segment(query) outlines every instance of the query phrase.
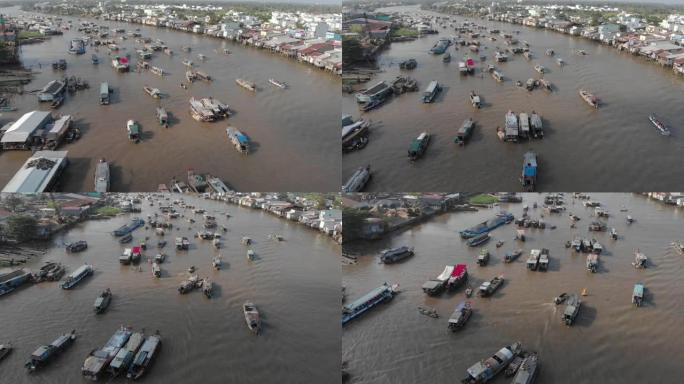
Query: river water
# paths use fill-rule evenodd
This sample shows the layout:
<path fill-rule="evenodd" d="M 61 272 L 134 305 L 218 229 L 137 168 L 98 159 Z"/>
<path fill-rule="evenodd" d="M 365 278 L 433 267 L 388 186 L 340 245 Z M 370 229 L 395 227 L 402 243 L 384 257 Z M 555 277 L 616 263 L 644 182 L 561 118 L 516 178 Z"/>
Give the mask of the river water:
<path fill-rule="evenodd" d="M 139 27 L 143 36 L 164 41 L 175 53 L 172 58 L 159 51 L 148 61 L 170 73 L 162 78 L 149 72 L 135 73 L 136 41 L 132 38 L 117 42 L 121 48 L 119 55 L 132 54 L 131 73 L 117 73 L 111 66 L 107 48 L 99 48 L 100 65 L 91 64 L 92 47 L 83 55 L 69 55 L 66 51 L 69 40 L 82 35 L 74 28 L 61 36 L 55 36 L 43 43 L 21 47 L 23 64 L 39 72 L 25 90 L 40 89 L 51 80 L 61 78 L 64 73 L 52 70 L 51 63 L 63 57 L 68 63 L 67 73 L 89 81 L 90 89 L 70 95 L 58 112 L 73 115 L 84 133 L 79 141 L 59 148 L 68 151 L 71 162 L 60 185 L 61 190 L 80 192 L 94 190 L 93 179 L 97 162 L 102 156 L 112 163 L 112 191 L 156 191 L 159 183 L 168 183 L 174 175 L 185 180 L 187 168 L 220 176 L 233 189 L 251 191 L 329 191 L 339 189 L 339 148 L 340 83 L 337 77 L 283 57 L 216 38 L 177 31 L 125 23 L 96 21 L 101 25 L 108 25 L 114 38 L 114 28 L 125 28 L 127 32 Z M 227 104 L 236 112 L 231 118 L 213 123 L 200 123 L 190 117 L 188 100 L 192 97 L 212 96 Z M 31 153 L 23 151 L 11 151 L 0 155 L 0 184 L 5 185 Z M 253 153 L 246 157 L 235 151 L 228 141 L 225 129 L 229 124 L 248 134 L 253 142 Z M 26 94 L 11 99 L 18 111 L 3 114 L 2 121 L 6 122 L 34 109 L 48 109 L 48 103 L 39 103 L 34 95 Z M 193 61 L 196 67 L 213 77 L 212 83 L 197 81 L 186 90 L 179 86 L 185 79 L 186 67 L 181 63 L 186 57 Z M 144 141 L 137 146 L 126 137 L 126 122 L 133 118 L 141 124 Z M 99 106 L 99 84 L 105 80 L 114 88 L 111 105 Z M 166 130 L 157 123 L 155 112 L 160 103 L 171 115 L 171 126 Z M 256 81 L 258 92 L 253 94 L 235 84 L 235 77 Z M 158 89 L 168 95 L 159 101 L 142 92 L 144 84 Z M 288 83 L 290 87 L 284 90 L 267 83 L 271 77 Z M 3 14 L 18 14 L 18 8 L 0 10 Z M 182 52 L 181 46 L 192 46 L 191 53 Z M 196 56 L 201 53 L 208 57 L 203 63 Z M 223 48 L 231 50 L 232 55 L 223 55 Z M 76 28 L 78 19 L 64 17 L 73 21 Z"/>
<path fill-rule="evenodd" d="M 602 202 L 611 214 L 606 224 L 617 229 L 620 238 L 613 242 L 607 233 L 586 232 L 593 210 L 566 196 L 567 211 L 562 214 L 546 214 L 547 230 L 527 229 L 528 242 L 514 242 L 514 223 L 492 231 L 493 240 L 487 245 L 493 256 L 487 266 L 479 267 L 473 262 L 480 249 L 467 247 L 456 232 L 493 217 L 498 210 L 492 209 L 443 215 L 378 242 L 345 244 L 345 249 L 360 254 L 358 265 L 343 266 L 343 283 L 347 286 L 348 299 L 352 300 L 385 282 L 400 283 L 401 292 L 393 300 L 355 320 L 343 329 L 343 359 L 348 361 L 353 383 L 445 383 L 462 379 L 468 367 L 518 339 L 526 350 L 539 351 L 542 368 L 538 383 L 627 383 L 646 382 L 679 383 L 684 372 L 676 357 L 684 338 L 681 329 L 684 324 L 684 286 L 680 277 L 684 271 L 683 257 L 669 249 L 670 241 L 681 240 L 684 211 L 638 195 L 624 194 L 593 194 L 592 199 Z M 431 299 L 421 291 L 422 283 L 442 272 L 446 264 L 467 263 L 472 287 L 503 273 L 506 282 L 492 298 L 471 297 L 474 313 L 465 328 L 454 334 L 447 330 L 447 322 L 456 305 L 464 299 L 463 289 Z M 593 275 L 585 270 L 585 254 L 576 254 L 563 246 L 575 236 L 594 237 L 604 246 L 599 272 Z M 560 319 L 564 306 L 555 306 L 551 300 L 562 292 L 578 292 L 587 289 L 576 324 L 567 328 Z M 380 265 L 376 257 L 381 249 L 403 245 L 415 246 L 415 256 L 395 265 Z M 530 250 L 544 247 L 550 250 L 549 272 L 529 272 L 524 265 Z M 633 286 L 638 281 L 646 286 L 645 305 L 637 309 L 630 303 Z M 631 265 L 636 247 L 645 253 L 650 261 L 648 269 L 636 270 Z M 503 253 L 516 248 L 524 248 L 523 256 L 510 265 L 502 262 Z M 441 317 L 436 319 L 419 314 L 416 307 L 426 305 L 437 309 Z M 543 197 L 537 194 L 525 194 L 524 204 L 543 203 Z M 500 206 L 519 217 L 522 211 L 522 204 Z M 570 229 L 569 211 L 581 217 L 576 229 Z M 530 209 L 530 216 L 538 219 L 543 209 Z M 625 215 L 630 215 L 637 221 L 626 225 Z M 505 240 L 503 247 L 496 250 L 494 241 Z M 511 382 L 501 376 L 494 383 Z"/>
<path fill-rule="evenodd" d="M 222 250 L 224 266 L 219 272 L 212 269 L 211 262 L 216 253 L 209 240 L 192 239 L 193 234 L 202 229 L 200 215 L 194 215 L 191 210 L 182 211 L 185 217 L 171 221 L 181 229 L 167 235 L 167 259 L 162 265 L 162 279 L 152 277 L 150 264 L 143 262 L 141 273 L 135 267 L 119 265 L 118 258 L 124 247 L 114 240 L 109 232 L 132 219 L 133 215 L 122 215 L 110 220 L 85 222 L 53 240 L 45 256 L 32 261 L 26 268 L 38 269 L 44 260 L 62 261 L 71 271 L 86 262 L 93 264 L 97 272 L 72 290 L 66 291 L 59 288 L 58 283 L 48 282 L 24 287 L 0 299 L 1 341 L 12 341 L 16 349 L 1 364 L 3 383 L 82 383 L 80 368 L 91 349 L 102 347 L 119 326 L 126 325 L 152 333 L 158 329 L 163 337 L 161 352 L 144 381 L 152 383 L 184 382 L 295 383 L 308 382 L 329 383 L 339 380 L 340 327 L 338 322 L 339 298 L 339 246 L 327 237 L 301 225 L 258 211 L 217 202 L 184 197 L 185 201 L 216 216 L 218 225 L 228 227 Z M 71 347 L 44 369 L 28 376 L 22 365 L 39 345 L 49 343 L 59 335 L 75 328 L 80 337 Z M 199 290 L 180 296 L 176 289 L 191 265 L 197 266 L 199 277 L 209 276 L 217 286 L 214 297 L 208 300 Z M 247 330 L 241 305 L 249 299 L 262 311 L 263 333 L 256 337 Z M 100 292 L 109 287 L 115 296 L 105 314 L 94 315 L 93 302 Z M 84 253 L 66 254 L 61 243 L 80 239 L 87 240 L 90 247 Z M 260 259 L 252 263 L 245 260 L 246 249 L 239 241 L 244 236 L 250 236 L 255 242 L 253 248 Z M 134 244 L 149 236 L 148 244 L 155 244 L 158 238 L 151 229 L 140 228 L 133 233 Z M 190 251 L 176 253 L 172 243 L 175 236 L 188 236 L 191 240 Z M 141 218 L 160 211 L 144 202 Z M 277 242 L 266 238 L 271 233 L 283 234 L 285 241 Z M 145 254 L 153 256 L 158 252 L 152 245 Z M 186 217 L 195 217 L 199 224 L 188 224 Z"/>
<path fill-rule="evenodd" d="M 480 54 L 488 56 L 483 65 L 476 54 L 471 55 L 477 62 L 476 75 L 464 77 L 458 74 L 458 62 L 471 50 L 448 48 L 453 58 L 449 64 L 442 63 L 442 55 L 432 55 L 427 52 L 439 38 L 455 36 L 454 28 L 439 29 L 440 33 L 410 42 L 394 43 L 379 56 L 378 63 L 382 71 L 366 85 L 370 86 L 381 80 L 390 81 L 402 73 L 418 80 L 419 92 L 394 97 L 378 109 L 360 114 L 375 124 L 367 148 L 343 156 L 343 179 L 348 178 L 358 167 L 370 164 L 374 174 L 366 189 L 375 191 L 520 190 L 519 177 L 524 153 L 531 149 L 538 153 L 540 166 L 538 189 L 545 190 L 635 191 L 646 185 L 655 190 L 676 190 L 677 180 L 682 174 L 679 154 L 684 150 L 684 79 L 658 65 L 585 39 L 545 30 L 477 19 L 477 24 L 506 31 L 520 30 L 517 40 L 529 42 L 535 57 L 529 62 L 520 55 L 510 55 L 507 63 L 494 63 L 495 47 L 506 48 L 502 38 L 496 36 L 497 41 L 481 38 Z M 515 144 L 501 142 L 496 135 L 496 126 L 504 126 L 504 115 L 509 109 L 517 113 L 535 111 L 543 117 L 545 139 Z M 514 81 L 540 77 L 533 67 L 539 63 L 549 70 L 544 77 L 552 82 L 554 89 L 551 93 L 539 89 L 529 92 L 516 86 Z M 412 164 L 406 159 L 409 145 L 424 130 L 433 135 L 425 156 Z M 469 116 L 477 123 L 474 134 L 464 148 L 452 143 L 457 130 Z M 445 87 L 433 104 L 422 104 L 420 96 L 431 80 L 436 80 Z M 672 137 L 662 137 L 647 119 L 653 111 L 672 125 Z M 601 98 L 603 105 L 597 110 L 592 109 L 578 95 L 579 88 L 589 89 Z M 353 95 L 344 94 L 343 112 L 360 115 Z M 491 62 L 506 76 L 504 83 L 497 83 L 485 69 Z M 468 96 L 472 89 L 480 94 L 484 105 L 479 111 L 471 106 Z M 410 71 L 400 71 L 398 62 L 415 57 L 419 67 Z M 405 7 L 385 8 L 386 12 L 412 9 L 413 13 L 438 15 Z M 556 65 L 555 57 L 561 57 L 568 64 L 561 68 Z M 554 57 L 544 55 L 549 47 L 557 53 Z M 575 53 L 578 48 L 589 54 L 581 57 Z M 465 18 L 455 17 L 459 26 Z M 482 65 L 486 73 L 480 78 Z"/>

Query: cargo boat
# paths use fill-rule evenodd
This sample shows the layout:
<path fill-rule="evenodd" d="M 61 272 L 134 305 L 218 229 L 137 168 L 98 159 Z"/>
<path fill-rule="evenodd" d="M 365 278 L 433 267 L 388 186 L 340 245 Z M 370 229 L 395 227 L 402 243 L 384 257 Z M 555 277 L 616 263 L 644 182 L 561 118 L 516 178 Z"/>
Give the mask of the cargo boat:
<path fill-rule="evenodd" d="M 395 285 L 391 286 L 387 283 L 385 283 L 381 286 L 374 289 L 365 295 L 356 300 L 351 303 L 344 305 L 342 312 L 342 326 L 346 325 L 350 321 L 355 319 L 374 307 L 379 304 L 387 301 L 393 298 L 398 291 L 398 286 Z"/>
<path fill-rule="evenodd" d="M 227 135 L 230 141 L 233 145 L 235 149 L 239 152 L 243 154 L 248 154 L 250 145 L 249 139 L 247 135 L 246 135 L 236 128 L 230 126 L 226 128 Z"/>
<path fill-rule="evenodd" d="M 143 333 L 135 332 L 130 337 L 123 348 L 120 349 L 111 362 L 106 370 L 114 377 L 117 377 L 125 373 L 132 362 L 138 350 L 139 350 L 145 339 Z"/>
<path fill-rule="evenodd" d="M 488 263 L 490 256 L 488 249 L 484 248 L 483 248 L 478 255 L 476 262 L 479 266 L 484 266 Z"/>
<path fill-rule="evenodd" d="M 593 253 L 587 256 L 586 264 L 587 270 L 593 273 L 596 273 L 598 269 L 598 254 L 594 253 Z"/>
<path fill-rule="evenodd" d="M 414 255 L 414 248 L 406 246 L 396 248 L 383 250 L 380 255 L 380 262 L 387 264 L 394 263 L 405 259 L 409 257 Z"/>
<path fill-rule="evenodd" d="M 536 190 L 537 176 L 537 158 L 535 153 L 531 151 L 525 152 L 524 158 L 521 178 L 520 180 L 524 190 L 528 192 L 532 192 Z"/>
<path fill-rule="evenodd" d="M 432 103 L 437 95 L 441 90 L 441 87 L 438 82 L 433 80 L 428 85 L 422 96 L 422 102 L 425 103 Z"/>
<path fill-rule="evenodd" d="M 546 271 L 548 270 L 549 260 L 549 250 L 545 248 L 543 248 L 540 255 L 539 260 L 539 265 L 538 267 L 540 271 Z"/>
<path fill-rule="evenodd" d="M 476 108 L 481 108 L 481 103 L 480 96 L 478 95 L 473 91 L 472 90 L 469 97 L 470 97 L 471 104 Z"/>
<path fill-rule="evenodd" d="M 25 367 L 31 372 L 47 364 L 71 345 L 75 341 L 77 337 L 74 330 L 68 334 L 64 334 L 60 336 L 50 344 L 38 347 L 31 355 L 29 360 L 25 363 Z"/>
<path fill-rule="evenodd" d="M 102 349 L 93 350 L 86 359 L 81 369 L 82 375 L 87 378 L 95 381 L 102 377 L 109 365 L 120 350 L 124 347 L 131 336 L 133 332 L 128 328 L 122 327 L 111 337 Z"/>
<path fill-rule="evenodd" d="M 647 256 L 638 250 L 634 251 L 635 256 L 635 260 L 632 264 L 635 268 L 639 269 L 646 268 L 648 259 Z"/>
<path fill-rule="evenodd" d="M 563 313 L 562 318 L 563 322 L 570 327 L 574 322 L 579 312 L 581 305 L 581 301 L 577 294 L 570 294 L 566 301 L 566 307 Z"/>
<path fill-rule="evenodd" d="M 61 284 L 61 288 L 67 290 L 72 288 L 79 284 L 84 278 L 92 274 L 94 270 L 92 265 L 84 264 L 68 275 L 64 282 Z"/>
<path fill-rule="evenodd" d="M 409 148 L 408 153 L 409 160 L 414 161 L 423 156 L 426 150 L 429 143 L 430 138 L 430 134 L 426 132 L 422 132 L 417 138 L 413 140 Z"/>
<path fill-rule="evenodd" d="M 452 292 L 466 281 L 468 276 L 467 267 L 465 264 L 458 264 L 454 266 L 447 265 L 441 274 L 423 284 L 422 288 L 425 293 L 429 295 L 436 295 L 448 288 Z"/>
<path fill-rule="evenodd" d="M 522 138 L 529 138 L 530 136 L 530 131 L 529 118 L 527 114 L 525 113 L 520 113 L 519 116 L 519 136 Z"/>
<path fill-rule="evenodd" d="M 103 313 L 107 308 L 111 302 L 112 295 L 111 290 L 108 288 L 100 294 L 96 299 L 94 305 L 94 311 L 98 314 Z"/>
<path fill-rule="evenodd" d="M 515 113 L 510 110 L 505 114 L 505 127 L 503 140 L 508 141 L 517 142 L 519 136 L 518 119 Z"/>
<path fill-rule="evenodd" d="M 471 117 L 463 122 L 462 126 L 458 130 L 457 135 L 453 141 L 460 146 L 464 146 L 467 140 L 472 134 L 475 124 Z"/>
<path fill-rule="evenodd" d="M 186 238 L 188 237 L 177 237 L 175 240 L 175 245 L 177 250 L 188 250 L 189 248 L 189 240 Z"/>
<path fill-rule="evenodd" d="M 362 104 L 369 103 L 376 100 L 384 100 L 387 96 L 393 92 L 392 87 L 389 86 L 385 81 L 381 81 L 372 87 L 362 91 L 356 93 L 355 96 L 356 102 Z"/>
<path fill-rule="evenodd" d="M 110 104 L 110 95 L 111 91 L 108 83 L 107 82 L 103 82 L 100 86 L 100 104 L 102 105 L 106 105 Z"/>
<path fill-rule="evenodd" d="M 543 131 L 543 125 L 541 117 L 535 112 L 533 110 L 532 113 L 530 117 L 530 125 L 531 127 L 532 137 L 537 138 L 542 138 L 544 134 Z"/>
<path fill-rule="evenodd" d="M 110 181 L 110 172 L 109 165 L 104 158 L 99 160 L 98 164 L 96 166 L 95 177 L 94 182 L 95 192 L 101 193 L 105 193 L 109 191 Z"/>
<path fill-rule="evenodd" d="M 129 140 L 132 141 L 137 142 L 140 140 L 141 136 L 141 132 L 140 125 L 134 120 L 128 120 L 126 125 L 127 135 Z"/>
<path fill-rule="evenodd" d="M 470 301 L 463 301 L 457 305 L 448 322 L 448 328 L 453 332 L 454 332 L 462 328 L 468 321 L 472 314 L 472 307 Z"/>
<path fill-rule="evenodd" d="M 539 371 L 539 366 L 538 355 L 535 353 L 531 353 L 524 358 L 511 384 L 531 384 L 535 381 Z"/>
<path fill-rule="evenodd" d="M 161 346 L 161 338 L 158 333 L 147 338 L 133 360 L 128 370 L 127 377 L 129 379 L 136 380 L 142 377 L 149 369 Z"/>
<path fill-rule="evenodd" d="M 492 77 L 498 82 L 503 82 L 504 78 L 504 77 L 503 73 L 497 70 L 493 70 L 495 71 L 492 71 Z"/>
<path fill-rule="evenodd" d="M 112 61 L 112 65 L 115 70 L 119 72 L 125 72 L 129 71 L 130 67 L 128 58 L 124 57 L 116 56 Z"/>
<path fill-rule="evenodd" d="M 143 219 L 137 218 L 133 218 L 129 224 L 122 226 L 114 231 L 113 234 L 115 236 L 123 236 L 132 232 L 138 228 L 143 226 L 145 223 Z"/>
<path fill-rule="evenodd" d="M 157 109 L 156 107 L 156 114 L 158 121 L 160 125 L 165 127 L 168 128 L 169 124 L 169 120 L 167 111 L 162 107 L 158 107 Z"/>
<path fill-rule="evenodd" d="M 504 257 L 504 261 L 505 263 L 509 263 L 515 260 L 520 256 L 522 255 L 522 249 L 517 249 L 517 250 L 509 252 L 506 252 L 506 253 Z"/>
<path fill-rule="evenodd" d="M 482 234 L 471 238 L 466 241 L 466 244 L 471 247 L 475 247 L 483 244 L 487 242 L 491 239 L 490 235 L 488 233 L 484 233 Z"/>
<path fill-rule="evenodd" d="M 636 307 L 640 307 L 642 305 L 644 296 L 644 288 L 643 284 L 638 283 L 634 286 L 632 298 L 632 302 Z"/>
<path fill-rule="evenodd" d="M 243 311 L 245 318 L 246 323 L 250 331 L 255 334 L 259 334 L 261 330 L 261 321 L 260 314 L 257 308 L 253 303 L 249 302 L 245 302 L 243 305 Z"/>
<path fill-rule="evenodd" d="M 511 213 L 505 212 L 501 212 L 496 215 L 496 217 L 487 221 L 480 223 L 475 226 L 466 229 L 459 232 L 461 238 L 466 239 L 472 238 L 489 232 L 505 224 L 509 223 L 513 221 L 514 217 Z"/>
<path fill-rule="evenodd" d="M 27 282 L 31 279 L 31 273 L 22 269 L 18 269 L 8 273 L 0 275 L 0 297 L 13 291 L 20 286 Z"/>
<path fill-rule="evenodd" d="M 370 165 L 364 167 L 359 167 L 350 177 L 345 183 L 342 187 L 342 192 L 344 193 L 361 192 L 365 186 L 370 179 L 371 175 L 370 170 Z"/>
<path fill-rule="evenodd" d="M 52 80 L 36 94 L 40 102 L 51 102 L 55 100 L 63 94 L 66 88 L 66 84 L 64 82 L 57 80 Z"/>
<path fill-rule="evenodd" d="M 82 240 L 77 241 L 72 243 L 68 243 L 65 248 L 67 252 L 77 253 L 78 252 L 84 251 L 88 246 L 87 242 Z"/>
<path fill-rule="evenodd" d="M 521 351 L 521 342 L 516 342 L 508 346 L 504 347 L 492 356 L 485 360 L 480 361 L 476 363 L 467 370 L 468 376 L 461 381 L 464 384 L 478 384 L 485 383 L 491 380 L 507 366 Z"/>
<path fill-rule="evenodd" d="M 537 270 L 539 266 L 539 261 L 541 253 L 541 251 L 537 249 L 534 249 L 530 251 L 530 255 L 527 260 L 526 265 L 527 265 L 527 269 L 532 270 Z"/>
<path fill-rule="evenodd" d="M 482 297 L 487 297 L 492 295 L 496 290 L 500 288 L 504 281 L 503 274 L 493 278 L 492 280 L 483 282 L 480 286 L 478 290 L 478 295 Z"/>
<path fill-rule="evenodd" d="M 435 54 L 443 54 L 451 44 L 451 41 L 447 38 L 440 38 L 433 46 L 429 51 L 430 53 Z"/>

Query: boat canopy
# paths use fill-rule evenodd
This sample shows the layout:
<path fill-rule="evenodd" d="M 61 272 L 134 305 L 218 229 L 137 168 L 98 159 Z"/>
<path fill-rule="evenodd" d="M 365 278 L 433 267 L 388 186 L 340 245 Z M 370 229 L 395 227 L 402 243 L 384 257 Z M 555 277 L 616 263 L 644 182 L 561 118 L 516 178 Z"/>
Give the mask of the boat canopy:
<path fill-rule="evenodd" d="M 635 284 L 633 292 L 633 295 L 637 297 L 643 297 L 644 290 L 644 286 L 641 284 Z"/>
<path fill-rule="evenodd" d="M 437 280 L 444 281 L 446 281 L 452 274 L 455 268 L 456 267 L 447 265 L 444 270 L 437 278 Z"/>

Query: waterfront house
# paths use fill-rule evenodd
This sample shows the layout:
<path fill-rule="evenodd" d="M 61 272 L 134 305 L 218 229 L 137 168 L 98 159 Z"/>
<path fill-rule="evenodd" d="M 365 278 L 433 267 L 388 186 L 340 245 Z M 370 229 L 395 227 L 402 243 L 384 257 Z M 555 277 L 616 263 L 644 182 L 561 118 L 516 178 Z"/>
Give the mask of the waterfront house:
<path fill-rule="evenodd" d="M 52 119 L 51 114 L 46 111 L 33 111 L 25 114 L 10 126 L 3 135 L 0 144 L 3 149 L 30 149 L 34 139 L 34 135 L 40 130 L 46 127 L 46 126 Z"/>

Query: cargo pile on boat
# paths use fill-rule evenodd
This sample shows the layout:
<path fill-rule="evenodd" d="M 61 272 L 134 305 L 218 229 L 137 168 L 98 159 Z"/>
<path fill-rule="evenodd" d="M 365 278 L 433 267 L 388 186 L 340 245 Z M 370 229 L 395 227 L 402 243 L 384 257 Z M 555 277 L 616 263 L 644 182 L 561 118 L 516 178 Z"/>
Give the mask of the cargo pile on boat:
<path fill-rule="evenodd" d="M 191 114 L 194 119 L 198 121 L 208 122 L 231 116 L 231 112 L 228 105 L 222 103 L 216 99 L 210 97 L 208 98 L 197 99 L 193 97 L 190 101 Z"/>

